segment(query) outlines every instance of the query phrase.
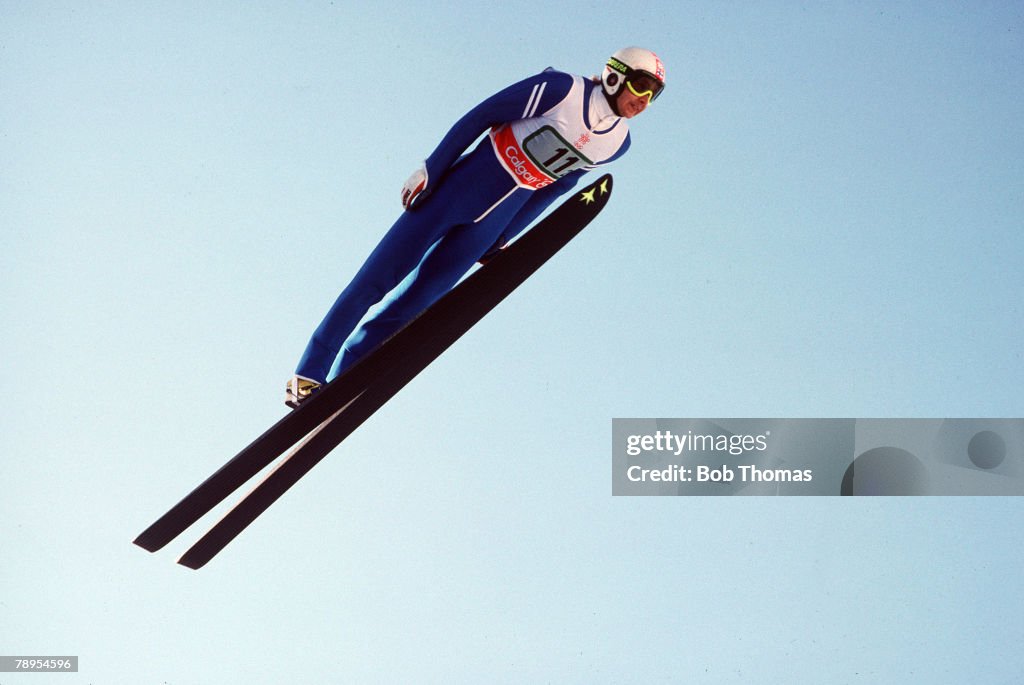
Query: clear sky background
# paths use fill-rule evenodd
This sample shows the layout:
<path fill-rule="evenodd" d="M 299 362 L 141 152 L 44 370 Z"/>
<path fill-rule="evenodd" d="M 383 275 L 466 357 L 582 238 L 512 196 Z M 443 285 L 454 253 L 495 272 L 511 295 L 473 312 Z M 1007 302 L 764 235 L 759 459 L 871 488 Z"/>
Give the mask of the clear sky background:
<path fill-rule="evenodd" d="M 166 684 L 400 682 L 1011 683 L 1023 672 L 1021 499 L 612 498 L 610 476 L 611 417 L 1021 417 L 1021 299 L 1024 244 L 1024 6 L 1020 2 L 646 3 L 410 3 L 0 2 L 0 426 L 0 655 L 80 655 L 78 675 L 0 675 L 0 683 Z M 377 414 L 203 571 L 173 564 L 204 526 L 154 556 L 130 545 L 136 534 L 284 412 L 281 391 L 314 325 L 398 213 L 401 183 L 462 113 L 493 92 L 550 65 L 585 75 L 597 73 L 611 52 L 630 43 L 652 47 L 668 65 L 666 94 L 632 124 L 633 148 L 613 169 L 616 194 L 595 224 Z"/>

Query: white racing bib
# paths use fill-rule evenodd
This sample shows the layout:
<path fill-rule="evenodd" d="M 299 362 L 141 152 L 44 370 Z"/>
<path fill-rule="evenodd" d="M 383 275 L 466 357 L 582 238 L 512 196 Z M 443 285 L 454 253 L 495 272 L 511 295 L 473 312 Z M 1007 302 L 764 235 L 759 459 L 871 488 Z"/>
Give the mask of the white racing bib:
<path fill-rule="evenodd" d="M 628 127 L 624 119 L 614 117 L 598 122 L 588 122 L 591 103 L 587 100 L 583 77 L 574 76 L 572 86 L 565 98 L 549 110 L 535 117 L 517 120 L 494 128 L 489 135 L 496 155 L 518 186 L 534 190 L 539 189 L 576 170 L 591 168 L 613 156 L 622 145 L 628 133 Z M 604 97 L 599 85 L 591 90 L 591 97 Z M 603 130 L 599 128 L 603 124 L 608 127 Z"/>

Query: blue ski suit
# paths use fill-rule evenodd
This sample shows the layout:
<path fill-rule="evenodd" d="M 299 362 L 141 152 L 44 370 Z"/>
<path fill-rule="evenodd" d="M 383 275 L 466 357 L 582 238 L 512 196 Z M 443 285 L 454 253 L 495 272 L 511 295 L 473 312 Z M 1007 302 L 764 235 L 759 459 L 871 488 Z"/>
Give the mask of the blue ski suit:
<path fill-rule="evenodd" d="M 322 383 L 334 378 L 450 290 L 482 257 L 505 245 L 536 219 L 554 200 L 574 187 L 582 173 L 622 156 L 630 146 L 626 120 L 616 116 L 598 84 L 584 78 L 549 69 L 498 92 L 468 112 L 451 129 L 425 162 L 427 185 L 415 203 L 398 218 L 339 297 L 315 331 L 297 367 L 296 374 Z M 369 309 L 388 296 L 386 304 L 354 331 Z M 484 131 L 490 132 L 470 153 L 462 154 Z"/>

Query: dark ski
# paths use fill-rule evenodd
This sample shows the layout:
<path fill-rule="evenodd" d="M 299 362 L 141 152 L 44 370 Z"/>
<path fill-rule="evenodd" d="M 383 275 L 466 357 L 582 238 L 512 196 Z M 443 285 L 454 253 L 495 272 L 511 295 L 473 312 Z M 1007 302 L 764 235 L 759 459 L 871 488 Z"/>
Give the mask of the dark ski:
<path fill-rule="evenodd" d="M 607 174 L 569 198 L 541 222 L 450 291 L 427 310 L 298 409 L 285 416 L 137 537 L 134 543 L 150 551 L 159 550 L 297 442 L 306 438 L 245 498 L 178 561 L 193 568 L 201 567 L 313 466 L 428 365 L 574 237 L 597 215 L 609 199 L 613 179 Z"/>

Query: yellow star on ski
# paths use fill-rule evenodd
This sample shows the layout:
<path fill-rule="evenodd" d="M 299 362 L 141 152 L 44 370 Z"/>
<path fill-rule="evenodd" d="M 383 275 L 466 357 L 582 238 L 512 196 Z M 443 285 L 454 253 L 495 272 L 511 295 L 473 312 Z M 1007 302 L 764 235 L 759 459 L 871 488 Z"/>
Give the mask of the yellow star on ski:
<path fill-rule="evenodd" d="M 608 193 L 607 186 L 608 179 L 604 179 L 600 185 L 599 187 L 602 195 Z"/>
<path fill-rule="evenodd" d="M 595 201 L 595 189 L 592 189 L 586 192 L 581 193 L 581 198 L 585 203 L 589 204 Z"/>

